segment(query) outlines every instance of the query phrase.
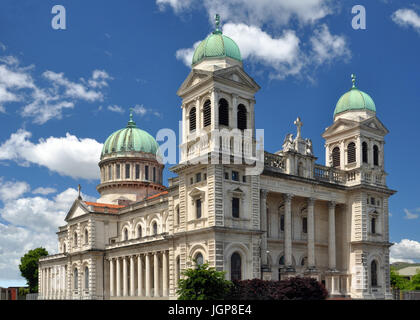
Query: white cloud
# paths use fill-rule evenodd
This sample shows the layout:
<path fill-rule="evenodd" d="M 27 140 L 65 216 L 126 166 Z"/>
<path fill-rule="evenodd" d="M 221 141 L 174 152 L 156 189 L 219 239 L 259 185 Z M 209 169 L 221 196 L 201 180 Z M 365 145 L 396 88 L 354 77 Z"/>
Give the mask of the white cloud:
<path fill-rule="evenodd" d="M 0 177 L 0 201 L 4 201 L 3 202 L 18 198 L 22 195 L 30 190 L 30 186 L 25 182 L 15 182 L 9 181 L 3 182 L 3 178 L 1 177 Z"/>
<path fill-rule="evenodd" d="M 197 47 L 200 43 L 202 41 L 198 41 L 193 44 L 192 48 L 188 48 L 180 49 L 176 51 L 176 58 L 179 60 L 183 61 L 183 63 L 187 66 L 191 66 L 192 61 L 194 52 Z"/>
<path fill-rule="evenodd" d="M 394 22 L 399 25 L 405 27 L 412 27 L 418 32 L 420 32 L 420 17 L 414 10 L 410 9 L 399 9 L 393 13 L 391 17 Z"/>
<path fill-rule="evenodd" d="M 149 108 L 147 108 L 142 105 L 135 105 L 133 109 L 133 111 L 134 113 L 139 115 L 143 117 L 144 116 L 147 114 L 151 114 L 157 117 L 161 117 L 161 115 L 159 112 Z"/>
<path fill-rule="evenodd" d="M 4 207 L 0 209 L 1 218 L 7 223 L 0 223 L 0 280 L 20 280 L 20 273 L 18 267 L 21 257 L 29 250 L 38 247 L 45 247 L 51 255 L 57 252 L 57 237 L 55 233 L 58 231 L 58 227 L 65 224 L 64 219 L 73 202 L 78 197 L 78 191 L 72 188 L 69 188 L 52 198 L 40 197 L 27 197 L 3 200 L 4 202 Z M 84 200 L 95 201 L 96 199 L 90 196 L 82 195 Z M 7 185 L 14 182 L 2 182 L 1 185 Z M 25 181 L 20 183 L 27 185 Z"/>
<path fill-rule="evenodd" d="M 121 114 L 125 112 L 125 111 L 121 106 L 115 105 L 110 105 L 106 108 L 110 111 L 118 113 L 122 113 Z"/>
<path fill-rule="evenodd" d="M 21 114 L 25 117 L 32 117 L 35 123 L 42 124 L 53 118 L 61 119 L 64 110 L 74 108 L 76 101 L 80 100 L 89 102 L 102 101 L 104 97 L 104 93 L 100 89 L 108 86 L 108 81 L 114 79 L 103 70 L 94 70 L 91 77 L 87 80 L 81 78 L 79 82 L 71 81 L 64 76 L 64 73 L 58 73 L 48 70 L 42 74 L 43 78 L 47 80 L 50 86 L 42 87 L 36 84 L 31 74 L 31 70 L 34 66 L 26 67 L 20 67 L 18 59 L 12 56 L 0 57 L 0 112 L 6 112 L 5 103 L 21 102 L 23 105 Z"/>
<path fill-rule="evenodd" d="M 54 193 L 58 192 L 57 191 L 55 188 L 47 187 L 39 187 L 32 191 L 33 194 L 39 194 L 46 195 Z"/>
<path fill-rule="evenodd" d="M 412 240 L 407 239 L 403 239 L 398 243 L 394 244 L 390 249 L 390 262 L 392 263 L 397 261 L 408 262 L 414 262 L 414 260 L 420 259 L 420 242 Z"/>
<path fill-rule="evenodd" d="M 215 13 L 220 13 L 222 21 L 230 21 L 236 23 L 245 23 L 260 26 L 267 23 L 279 26 L 288 24 L 293 19 L 297 19 L 300 23 L 307 24 L 311 24 L 319 20 L 332 13 L 334 9 L 335 1 L 329 0 L 301 0 L 297 1 L 283 0 L 203 0 L 198 1 L 190 0 L 155 0 L 161 10 L 169 6 L 178 14 L 186 10 L 190 10 L 201 5 L 203 5 L 207 12 L 210 20 L 213 21 Z"/>
<path fill-rule="evenodd" d="M 1 41 L 0 43 L 0 48 L 3 52 L 4 51 L 7 49 L 6 45 L 4 45 Z"/>
<path fill-rule="evenodd" d="M 324 23 L 319 29 L 315 30 L 314 35 L 310 40 L 312 45 L 313 53 L 313 60 L 318 64 L 322 64 L 326 62 L 330 62 L 335 59 L 340 58 L 347 60 L 351 57 L 351 53 L 347 46 L 346 40 L 343 36 L 333 35 L 330 32 L 327 26 Z"/>
<path fill-rule="evenodd" d="M 79 138 L 71 134 L 67 133 L 65 137 L 50 137 L 46 139 L 40 139 L 37 144 L 30 141 L 31 133 L 20 128 L 17 132 L 12 134 L 9 139 L 0 146 L 0 160 L 11 160 L 16 162 L 20 165 L 28 165 L 31 163 L 46 167 L 50 170 L 65 176 L 69 176 L 73 178 L 94 179 L 99 179 L 99 170 L 98 163 L 102 148 L 102 144 L 93 139 L 87 138 Z"/>
<path fill-rule="evenodd" d="M 409 210 L 408 209 L 404 209 L 404 211 L 405 214 L 404 218 L 410 220 L 419 218 L 419 214 L 413 213 Z"/>

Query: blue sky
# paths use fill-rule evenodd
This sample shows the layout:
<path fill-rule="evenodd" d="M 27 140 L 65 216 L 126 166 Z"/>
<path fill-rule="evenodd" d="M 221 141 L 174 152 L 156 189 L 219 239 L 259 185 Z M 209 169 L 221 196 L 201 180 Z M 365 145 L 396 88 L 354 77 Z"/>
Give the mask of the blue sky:
<path fill-rule="evenodd" d="M 220 12 L 224 32 L 238 42 L 244 61 L 244 68 L 262 87 L 256 98 L 256 127 L 265 129 L 265 149 L 272 152 L 280 150 L 285 134 L 296 131 L 293 122 L 299 115 L 304 123 L 302 135 L 312 139 L 317 162 L 325 164 L 322 131 L 331 124 L 336 101 L 351 87 L 350 73 L 357 74 L 357 87 L 371 95 L 376 104 L 378 117 L 391 132 L 386 138 L 385 163 L 388 186 L 399 192 L 390 198 L 390 240 L 396 243 L 391 254 L 398 260 L 420 261 L 420 208 L 418 184 L 420 173 L 414 166 L 420 154 L 420 133 L 417 127 L 420 103 L 419 85 L 420 65 L 420 7 L 412 1 L 336 1 L 332 0 L 272 1 L 191 0 L 121 1 L 46 1 L 2 0 L 0 6 L 0 285 L 25 284 L 17 269 L 20 257 L 29 249 L 42 245 L 52 252 L 56 250 L 56 231 L 76 195 L 79 182 L 86 199 L 97 200 L 97 161 L 101 145 L 110 134 L 126 125 L 129 107 L 134 107 L 136 125 L 154 135 L 162 128 L 178 129 L 178 122 L 181 118 L 180 98 L 175 95 L 177 90 L 190 71 L 188 64 L 195 43 L 205 38 L 213 29 L 212 16 Z M 53 30 L 51 8 L 58 3 L 66 8 L 66 30 Z M 362 4 L 366 10 L 366 30 L 352 29 L 352 6 Z M 165 178 L 171 176 L 166 167 Z"/>

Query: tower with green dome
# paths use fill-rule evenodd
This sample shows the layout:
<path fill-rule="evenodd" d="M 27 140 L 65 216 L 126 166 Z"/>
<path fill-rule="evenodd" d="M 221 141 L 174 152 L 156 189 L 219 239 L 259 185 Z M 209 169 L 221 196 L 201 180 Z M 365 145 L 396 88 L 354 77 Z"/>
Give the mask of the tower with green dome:
<path fill-rule="evenodd" d="M 102 149 L 101 156 L 99 164 L 101 176 L 101 183 L 96 187 L 101 196 L 99 202 L 119 204 L 126 204 L 142 200 L 146 197 L 163 191 L 165 188 L 162 184 L 162 175 L 164 166 L 161 162 L 161 156 L 158 143 L 149 133 L 137 127 L 133 119 L 133 112 L 130 108 L 130 117 L 126 127 L 118 130 L 113 133 L 106 139 Z"/>

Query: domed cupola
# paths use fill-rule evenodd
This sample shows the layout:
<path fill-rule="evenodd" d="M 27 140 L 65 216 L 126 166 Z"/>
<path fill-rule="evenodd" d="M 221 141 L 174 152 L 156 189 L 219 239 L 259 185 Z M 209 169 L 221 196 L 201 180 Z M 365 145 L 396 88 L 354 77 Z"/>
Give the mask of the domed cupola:
<path fill-rule="evenodd" d="M 352 88 L 347 92 L 341 96 L 336 105 L 334 113 L 334 119 L 341 117 L 350 119 L 356 117 L 368 118 L 369 117 L 375 115 L 376 111 L 375 103 L 371 97 L 366 93 L 358 89 L 355 84 L 356 78 L 354 74 L 352 74 Z M 351 114 L 347 113 L 351 112 Z M 345 116 L 343 115 L 348 114 Z"/>
<path fill-rule="evenodd" d="M 96 187 L 101 196 L 98 202 L 109 203 L 126 204 L 144 199 L 146 197 L 162 191 L 166 188 L 162 184 L 162 174 L 164 166 L 161 162 L 161 156 L 159 146 L 155 139 L 147 132 L 138 128 L 133 120 L 132 110 L 130 110 L 130 118 L 126 127 L 111 134 L 104 143 L 99 164 L 101 175 L 101 183 Z"/>
<path fill-rule="evenodd" d="M 242 60 L 239 48 L 237 44 L 230 38 L 224 35 L 220 29 L 220 16 L 216 13 L 215 19 L 216 29 L 205 39 L 201 42 L 195 50 L 192 61 L 192 67 L 195 67 L 204 61 L 208 64 L 221 64 L 219 63 L 224 62 L 230 65 L 238 64 L 242 65 Z"/>

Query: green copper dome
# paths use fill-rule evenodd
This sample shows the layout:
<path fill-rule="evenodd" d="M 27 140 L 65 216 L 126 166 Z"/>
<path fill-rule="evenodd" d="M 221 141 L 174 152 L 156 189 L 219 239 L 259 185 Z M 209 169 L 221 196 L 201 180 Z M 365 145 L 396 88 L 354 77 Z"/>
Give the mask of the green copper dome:
<path fill-rule="evenodd" d="M 205 40 L 203 40 L 195 50 L 192 61 L 192 65 L 196 64 L 207 58 L 217 58 L 228 57 L 236 60 L 242 62 L 241 56 L 239 48 L 235 42 L 230 38 L 222 34 L 222 31 L 219 29 L 220 19 L 219 15 L 216 15 L 216 30 L 211 33 Z"/>
<path fill-rule="evenodd" d="M 159 146 L 155 139 L 151 135 L 145 131 L 138 128 L 132 118 L 132 113 L 130 113 L 130 119 L 128 123 L 126 128 L 117 131 L 111 134 L 106 140 L 103 146 L 101 157 L 105 155 L 113 153 L 132 152 L 139 152 L 150 153 L 155 155 L 159 155 Z"/>
<path fill-rule="evenodd" d="M 371 97 L 366 93 L 356 88 L 355 83 L 355 79 L 356 79 L 355 75 L 352 75 L 352 80 L 353 84 L 352 89 L 347 92 L 341 96 L 336 105 L 335 111 L 334 112 L 334 116 L 340 113 L 351 110 L 368 110 L 376 112 L 375 104 Z"/>

